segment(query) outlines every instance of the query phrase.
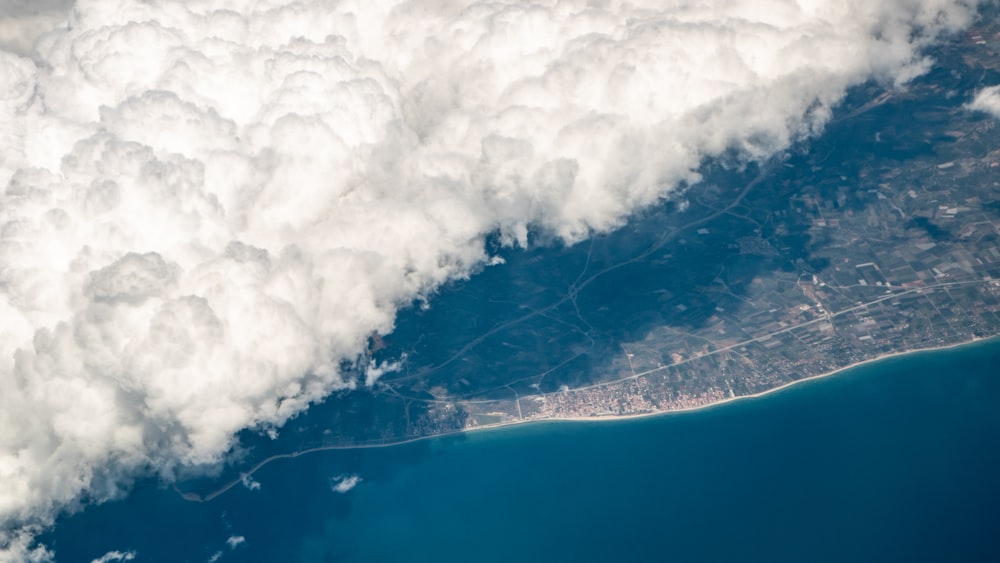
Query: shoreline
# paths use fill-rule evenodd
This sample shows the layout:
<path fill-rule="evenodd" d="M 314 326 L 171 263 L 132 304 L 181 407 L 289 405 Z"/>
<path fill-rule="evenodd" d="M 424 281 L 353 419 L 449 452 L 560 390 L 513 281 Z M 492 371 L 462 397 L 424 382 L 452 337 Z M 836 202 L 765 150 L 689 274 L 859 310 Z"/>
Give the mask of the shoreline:
<path fill-rule="evenodd" d="M 976 337 L 962 342 L 883 354 L 819 374 L 788 382 L 779 386 L 752 394 L 736 396 L 694 407 L 616 415 L 575 416 L 520 419 L 423 436 L 418 436 L 390 442 L 380 443 L 319 446 L 285 454 L 278 454 L 262 460 L 233 480 L 205 495 L 181 491 L 175 482 L 172 488 L 185 500 L 193 502 L 208 502 L 244 482 L 267 464 L 282 459 L 294 458 L 311 453 L 341 450 L 385 448 L 480 431 L 496 430 L 536 423 L 562 423 L 593 422 L 610 423 L 670 415 L 680 415 L 712 409 L 736 402 L 762 398 L 807 382 L 814 382 L 874 363 L 924 353 L 933 353 L 958 348 L 1000 341 L 1000 334 L 988 337 Z"/>
<path fill-rule="evenodd" d="M 986 337 L 974 337 L 969 340 L 957 343 L 883 354 L 876 357 L 854 363 L 819 374 L 788 382 L 776 387 L 752 394 L 736 396 L 698 406 L 667 410 L 618 415 L 599 415 L 593 416 L 538 418 L 480 427 L 475 427 L 467 430 L 475 430 L 479 428 L 494 428 L 516 424 L 533 422 L 554 421 L 588 422 L 592 421 L 609 422 L 616 420 L 625 420 L 664 415 L 692 413 L 725 405 L 738 401 L 762 398 L 804 383 L 816 381 L 840 374 L 844 372 L 875 363 L 916 354 L 940 352 L 956 348 L 988 343 L 992 341 L 1000 341 L 1000 335 Z"/>

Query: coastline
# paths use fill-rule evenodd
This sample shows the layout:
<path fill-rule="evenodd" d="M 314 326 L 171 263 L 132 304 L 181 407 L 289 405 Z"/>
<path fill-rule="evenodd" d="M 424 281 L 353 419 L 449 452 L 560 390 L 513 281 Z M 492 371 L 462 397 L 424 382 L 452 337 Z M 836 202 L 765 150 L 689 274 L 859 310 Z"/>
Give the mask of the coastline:
<path fill-rule="evenodd" d="M 674 414 L 683 414 L 701 411 L 718 407 L 739 401 L 761 398 L 809 382 L 817 381 L 868 365 L 888 360 L 924 353 L 933 353 L 980 344 L 987 344 L 993 341 L 1000 341 L 1000 335 L 986 337 L 974 337 L 970 340 L 957 343 L 883 354 L 878 356 L 819 374 L 788 382 L 779 386 L 752 394 L 736 396 L 698 406 L 667 410 L 618 415 L 600 415 L 588 417 L 559 417 L 530 419 L 480 427 L 474 427 L 463 431 L 485 428 L 494 428 L 516 424 L 547 421 L 596 422 L 608 422 Z"/>
<path fill-rule="evenodd" d="M 175 482 L 173 489 L 185 500 L 193 502 L 208 502 L 244 482 L 266 465 L 280 459 L 294 458 L 311 453 L 340 450 L 385 448 L 480 431 L 495 430 L 535 423 L 564 423 L 593 422 L 610 423 L 670 415 L 686 414 L 712 409 L 736 402 L 761 398 L 780 392 L 804 383 L 816 381 L 879 362 L 924 353 L 934 353 L 953 349 L 1000 342 L 1000 335 L 986 337 L 977 337 L 961 342 L 884 354 L 823 373 L 788 382 L 779 386 L 753 394 L 736 396 L 698 406 L 666 410 L 617 415 L 613 414 L 582 417 L 543 417 L 513 420 L 429 435 L 412 437 L 392 442 L 319 446 L 285 454 L 278 454 L 262 460 L 236 478 L 206 495 L 181 491 Z"/>

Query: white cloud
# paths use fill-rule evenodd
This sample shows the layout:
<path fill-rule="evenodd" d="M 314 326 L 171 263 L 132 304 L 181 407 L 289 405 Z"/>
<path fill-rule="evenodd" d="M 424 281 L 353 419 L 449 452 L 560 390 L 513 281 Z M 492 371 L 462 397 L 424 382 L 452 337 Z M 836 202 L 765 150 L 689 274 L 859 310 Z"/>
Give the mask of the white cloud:
<path fill-rule="evenodd" d="M 371 332 L 391 332 L 397 309 L 489 263 L 483 237 L 497 230 L 508 244 L 524 243 L 532 227 L 572 241 L 619 226 L 629 214 L 692 179 L 703 160 L 733 148 L 748 158 L 762 158 L 818 131 L 848 87 L 869 79 L 905 81 L 928 67 L 919 50 L 938 34 L 967 25 L 974 2 L 955 0 L 797 0 L 483 1 L 163 0 L 79 0 L 63 27 L 41 37 L 25 22 L 17 53 L 0 51 L 0 330 L 0 559 L 22 560 L 31 546 L 23 541 L 85 495 L 99 501 L 123 494 L 134 476 L 150 469 L 169 479 L 177 468 L 222 460 L 240 428 L 273 428 L 331 392 L 359 384 L 339 373 L 339 362 L 359 358 Z M 367 371 L 369 385 L 388 364 Z"/>
<path fill-rule="evenodd" d="M 1000 85 L 986 88 L 978 92 L 975 98 L 969 105 L 970 109 L 987 113 L 1000 120 Z"/>
<path fill-rule="evenodd" d="M 402 363 L 398 361 L 390 362 L 386 361 L 376 364 L 375 360 L 371 359 L 365 370 L 365 381 L 366 385 L 370 386 L 385 374 L 399 372 L 402 368 Z"/>
<path fill-rule="evenodd" d="M 337 493 L 343 494 L 348 492 L 352 489 L 363 480 L 357 475 L 340 475 L 330 480 L 332 481 L 331 490 Z"/>
<path fill-rule="evenodd" d="M 99 558 L 92 560 L 92 563 L 107 563 L 125 561 L 131 561 L 135 559 L 136 553 L 132 551 L 123 552 L 115 550 L 106 553 Z"/>
<path fill-rule="evenodd" d="M 238 546 L 246 542 L 245 536 L 234 536 L 229 537 L 226 542 L 232 550 Z"/>
<path fill-rule="evenodd" d="M 261 487 L 261 483 L 255 480 L 249 475 L 244 475 L 241 479 L 241 483 L 248 489 L 252 491 L 259 490 Z"/>
<path fill-rule="evenodd" d="M 11 51 L 23 55 L 30 55 L 34 43 L 40 36 L 61 25 L 65 24 L 72 0 L 4 0 L 0 5 L 0 49 Z"/>
<path fill-rule="evenodd" d="M 7 563 L 20 563 L 24 562 L 33 563 L 52 563 L 55 559 L 55 553 L 44 546 L 34 545 L 33 529 L 29 528 L 0 531 L 0 561 Z"/>

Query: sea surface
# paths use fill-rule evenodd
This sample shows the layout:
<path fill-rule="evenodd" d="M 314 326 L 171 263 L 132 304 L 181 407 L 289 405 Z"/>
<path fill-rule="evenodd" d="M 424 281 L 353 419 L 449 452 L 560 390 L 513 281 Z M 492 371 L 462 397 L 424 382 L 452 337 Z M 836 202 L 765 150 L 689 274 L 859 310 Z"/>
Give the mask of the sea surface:
<path fill-rule="evenodd" d="M 134 552 L 136 561 L 220 561 L 491 562 L 495 561 L 840 562 L 1000 562 L 1000 339 L 947 350 L 900 356 L 788 388 L 776 393 L 695 412 L 610 422 L 547 422 L 471 433 L 379 449 L 321 452 L 269 463 L 249 481 L 206 503 L 190 502 L 155 483 L 143 483 L 124 500 L 92 507 L 62 520 L 44 539 L 61 561 L 90 561 L 110 551 Z M 337 477 L 361 479 L 345 494 L 333 490 Z"/>

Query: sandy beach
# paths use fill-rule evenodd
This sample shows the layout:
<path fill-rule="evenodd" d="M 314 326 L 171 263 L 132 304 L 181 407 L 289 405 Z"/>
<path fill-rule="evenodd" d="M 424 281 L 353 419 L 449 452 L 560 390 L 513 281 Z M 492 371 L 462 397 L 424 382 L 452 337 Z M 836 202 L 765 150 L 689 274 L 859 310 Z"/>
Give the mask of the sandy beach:
<path fill-rule="evenodd" d="M 820 374 L 799 379 L 768 390 L 753 394 L 737 396 L 693 407 L 619 415 L 600 415 L 585 417 L 544 417 L 523 419 L 472 427 L 444 433 L 414 437 L 392 442 L 320 446 L 299 451 L 272 456 L 261 461 L 235 479 L 212 492 L 204 495 L 181 491 L 175 484 L 174 489 L 186 500 L 194 502 L 208 502 L 247 480 L 255 473 L 269 463 L 282 459 L 294 458 L 311 453 L 326 451 L 358 449 L 387 448 L 431 439 L 458 435 L 471 432 L 495 430 L 531 423 L 586 422 L 600 422 L 607 423 L 659 416 L 683 414 L 717 408 L 730 403 L 755 399 L 767 396 L 801 384 L 827 378 L 851 370 L 886 360 L 924 353 L 929 353 L 990 342 L 1000 337 L 980 338 L 976 337 L 968 341 L 941 346 L 916 349 L 885 354 Z"/>
<path fill-rule="evenodd" d="M 514 424 L 542 421 L 568 421 L 579 422 L 624 420 L 671 414 L 680 414 L 701 411 L 725 405 L 733 402 L 761 398 L 804 383 L 815 381 L 837 375 L 843 372 L 886 360 L 924 353 L 931 353 L 998 340 L 1000 336 L 984 338 L 976 337 L 968 341 L 952 344 L 884 354 L 823 373 L 789 382 L 774 388 L 752 394 L 736 396 L 698 406 L 675 409 L 620 415 L 599 415 L 587 417 L 560 417 L 538 418 L 473 428 L 469 430 L 507 426 Z"/>

